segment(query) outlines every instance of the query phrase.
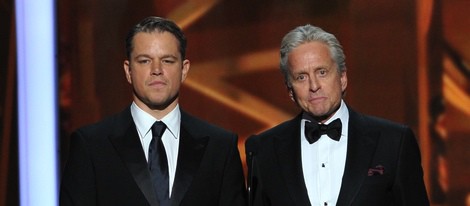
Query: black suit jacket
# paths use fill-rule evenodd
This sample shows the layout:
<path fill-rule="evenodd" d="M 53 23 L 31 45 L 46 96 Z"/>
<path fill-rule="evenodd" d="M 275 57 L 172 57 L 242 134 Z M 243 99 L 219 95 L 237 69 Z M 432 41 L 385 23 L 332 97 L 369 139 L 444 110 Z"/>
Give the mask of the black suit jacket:
<path fill-rule="evenodd" d="M 362 115 L 350 110 L 346 164 L 337 205 L 409 205 L 418 206 L 429 205 L 423 179 L 419 148 L 413 133 L 410 128 L 378 118 Z M 300 138 L 300 124 L 302 117 L 298 116 L 258 135 L 250 137 L 246 143 L 247 161 L 250 168 L 248 180 L 253 194 L 249 194 L 254 201 L 254 205 L 261 205 L 298 206 L 311 205 L 304 180 L 302 169 Z"/>
<path fill-rule="evenodd" d="M 60 205 L 64 206 L 73 205 L 91 206 L 95 205 L 130 206 L 158 205 L 143 149 L 134 123 L 129 108 L 122 112 L 93 125 L 81 128 L 74 132 L 71 137 L 70 154 L 63 173 L 60 194 Z M 198 205 L 210 206 L 245 205 L 245 187 L 242 167 L 237 145 L 237 135 L 197 119 L 182 111 L 180 141 L 177 165 L 171 200 L 173 206 Z"/>

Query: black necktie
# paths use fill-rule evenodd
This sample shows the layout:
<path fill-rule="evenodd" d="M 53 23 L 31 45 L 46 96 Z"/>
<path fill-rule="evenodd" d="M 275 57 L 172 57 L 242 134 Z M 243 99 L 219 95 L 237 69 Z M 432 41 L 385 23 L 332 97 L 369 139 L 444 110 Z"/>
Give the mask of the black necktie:
<path fill-rule="evenodd" d="M 166 128 L 166 126 L 162 121 L 158 121 L 153 124 L 152 129 L 152 135 L 153 137 L 150 143 L 149 150 L 149 167 L 151 174 L 153 184 L 156 191 L 157 198 L 162 206 L 169 205 L 169 175 L 167 158 L 164 146 L 161 138 Z"/>
<path fill-rule="evenodd" d="M 310 120 L 310 122 L 306 121 L 305 124 L 305 135 L 310 144 L 312 144 L 318 140 L 323 134 L 327 134 L 330 138 L 336 141 L 339 141 L 341 136 L 342 128 L 342 124 L 340 119 L 336 119 L 329 124 L 328 125 L 322 124 L 320 124 L 313 120 Z"/>

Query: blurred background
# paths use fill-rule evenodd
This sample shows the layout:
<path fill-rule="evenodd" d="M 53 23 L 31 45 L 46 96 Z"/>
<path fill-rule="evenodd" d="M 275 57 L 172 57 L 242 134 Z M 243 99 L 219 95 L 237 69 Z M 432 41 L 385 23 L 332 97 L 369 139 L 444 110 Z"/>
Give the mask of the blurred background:
<path fill-rule="evenodd" d="M 249 135 L 258 133 L 293 117 L 300 111 L 289 97 L 279 70 L 279 48 L 282 37 L 296 26 L 308 24 L 316 25 L 335 35 L 344 47 L 348 72 L 348 84 L 346 102 L 356 111 L 393 120 L 411 126 L 416 134 L 420 145 L 427 189 L 433 205 L 470 205 L 470 59 L 470 0 L 297 0 L 291 1 L 203 0 L 61 0 L 56 3 L 58 86 L 60 159 L 61 169 L 67 157 L 70 133 L 77 128 L 121 111 L 131 103 L 131 90 L 125 79 L 122 65 L 125 58 L 125 38 L 130 27 L 147 16 L 162 16 L 173 20 L 182 27 L 188 39 L 187 57 L 191 62 L 190 74 L 181 91 L 180 104 L 183 109 L 210 122 L 238 133 L 240 154 L 244 161 L 244 142 Z M 14 0 L 0 0 L 0 130 L 1 134 L 0 205 L 18 205 L 18 152 L 15 24 Z"/>

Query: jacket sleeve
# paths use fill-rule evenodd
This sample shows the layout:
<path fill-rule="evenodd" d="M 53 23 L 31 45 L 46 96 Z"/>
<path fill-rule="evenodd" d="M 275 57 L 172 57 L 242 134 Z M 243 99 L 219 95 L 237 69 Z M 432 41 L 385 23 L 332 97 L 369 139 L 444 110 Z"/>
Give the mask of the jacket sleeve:
<path fill-rule="evenodd" d="M 85 140 L 80 132 L 74 132 L 71 137 L 70 150 L 70 154 L 63 173 L 60 190 L 60 205 L 63 206 L 77 205 L 90 206 L 96 205 L 96 197 L 93 167 L 92 162 L 88 153 Z"/>
<path fill-rule="evenodd" d="M 400 145 L 400 150 L 399 154 L 397 172 L 394 185 L 393 191 L 394 199 L 397 205 L 421 205 L 425 206 L 430 204 L 429 203 L 423 178 L 423 170 L 421 164 L 421 158 L 419 149 L 418 144 L 414 135 L 410 128 L 406 128 L 405 132 Z"/>
<path fill-rule="evenodd" d="M 224 169 L 224 173 L 223 182 L 219 205 L 222 206 L 242 206 L 246 205 L 246 193 L 245 180 L 242 167 L 241 160 L 238 148 L 238 137 L 234 134 L 231 139 L 232 139 L 231 148 L 228 154 L 226 167 Z"/>

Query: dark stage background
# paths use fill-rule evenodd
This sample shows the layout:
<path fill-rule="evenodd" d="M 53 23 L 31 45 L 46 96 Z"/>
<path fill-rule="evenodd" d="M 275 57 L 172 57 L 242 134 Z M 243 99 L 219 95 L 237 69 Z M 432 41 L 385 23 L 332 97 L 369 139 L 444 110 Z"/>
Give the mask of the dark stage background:
<path fill-rule="evenodd" d="M 131 103 L 131 90 L 125 78 L 122 66 L 125 55 L 125 38 L 129 28 L 144 17 L 152 15 L 170 18 L 179 24 L 186 33 L 189 42 L 187 55 L 191 62 L 190 72 L 181 92 L 180 104 L 183 109 L 213 123 L 239 133 L 239 153 L 244 160 L 244 141 L 251 134 L 260 132 L 296 115 L 300 111 L 289 98 L 279 71 L 279 47 L 282 36 L 295 27 L 309 23 L 318 26 L 336 35 L 345 49 L 349 81 L 346 102 L 357 111 L 397 121 L 412 126 L 419 139 L 427 188 L 434 205 L 470 205 L 470 71 L 469 67 L 470 53 L 470 0 L 297 0 L 293 1 L 201 0 L 61 0 L 57 2 L 59 91 L 60 115 L 61 167 L 66 159 L 69 134 L 79 127 L 120 111 Z M 0 179 L 0 205 L 18 205 L 18 196 L 16 89 L 15 41 L 13 0 L 0 0 L 0 35 L 0 82 L 1 152 Z"/>

